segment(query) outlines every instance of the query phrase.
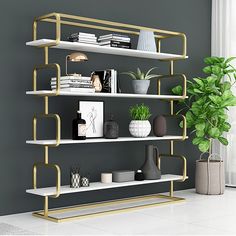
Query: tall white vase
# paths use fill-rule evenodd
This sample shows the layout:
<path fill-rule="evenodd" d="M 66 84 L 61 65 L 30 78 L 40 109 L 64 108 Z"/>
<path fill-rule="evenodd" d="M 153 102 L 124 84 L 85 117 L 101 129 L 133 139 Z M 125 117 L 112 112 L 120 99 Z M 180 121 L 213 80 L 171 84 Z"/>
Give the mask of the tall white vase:
<path fill-rule="evenodd" d="M 156 44 L 155 40 L 154 33 L 153 31 L 144 30 L 140 30 L 140 32 L 138 42 L 137 49 L 139 50 L 146 51 L 157 52 Z"/>

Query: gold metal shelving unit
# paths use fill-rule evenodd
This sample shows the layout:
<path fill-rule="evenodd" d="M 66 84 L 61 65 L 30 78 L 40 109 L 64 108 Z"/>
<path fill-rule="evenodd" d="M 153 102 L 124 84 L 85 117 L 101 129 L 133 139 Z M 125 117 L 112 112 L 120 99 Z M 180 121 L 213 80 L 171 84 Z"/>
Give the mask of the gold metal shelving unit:
<path fill-rule="evenodd" d="M 160 205 L 183 201 L 184 199 L 173 196 L 174 188 L 174 181 L 185 181 L 187 178 L 187 168 L 186 159 L 183 155 L 174 155 L 174 141 L 170 140 L 170 152 L 167 154 L 160 154 L 158 165 L 161 169 L 161 158 L 169 158 L 169 160 L 176 158 L 181 160 L 183 164 L 182 174 L 179 179 L 169 180 L 170 184 L 170 189 L 169 196 L 161 195 L 151 195 L 100 203 L 88 204 L 66 208 L 49 210 L 48 202 L 49 197 L 56 198 L 60 196 L 61 192 L 61 174 L 60 167 L 55 164 L 49 164 L 49 159 L 48 152 L 49 148 L 59 146 L 61 141 L 61 121 L 59 115 L 55 114 L 50 114 L 48 106 L 49 100 L 49 96 L 60 96 L 60 80 L 61 72 L 60 65 L 56 63 L 49 63 L 48 57 L 49 49 L 52 48 L 58 48 L 61 43 L 61 26 L 64 25 L 76 27 L 93 29 L 114 32 L 122 33 L 139 36 L 140 30 L 149 30 L 154 32 L 158 49 L 156 55 L 160 55 L 160 60 L 169 62 L 169 74 L 158 77 L 157 82 L 157 94 L 161 96 L 161 81 L 164 79 L 171 78 L 175 76 L 179 77 L 183 82 L 183 93 L 179 99 L 186 99 L 186 76 L 183 74 L 174 74 L 174 64 L 175 60 L 187 59 L 186 48 L 187 40 L 184 33 L 157 29 L 109 21 L 71 15 L 58 13 L 52 13 L 35 18 L 33 24 L 33 41 L 31 42 L 44 50 L 44 64 L 36 66 L 33 71 L 33 89 L 34 95 L 41 96 L 44 98 L 44 112 L 39 115 L 35 115 L 33 119 L 33 141 L 37 141 L 37 120 L 40 118 L 48 118 L 55 119 L 56 125 L 56 130 L 55 143 L 51 144 L 42 144 L 44 147 L 44 161 L 33 164 L 33 189 L 37 191 L 37 175 L 38 167 L 42 167 L 54 169 L 56 173 L 56 183 L 55 194 L 46 195 L 42 195 L 44 198 L 44 210 L 42 211 L 33 213 L 35 216 L 56 222 L 60 222 L 79 218 L 118 212 L 123 212 L 132 209 L 139 209 L 156 205 Z M 132 207 L 127 207 L 120 209 L 99 212 L 67 217 L 58 217 L 52 215 L 54 214 L 83 209 L 87 209 L 98 206 L 106 206 L 114 204 L 133 202 L 140 200 L 150 199 L 152 198 L 157 198 L 166 199 L 167 201 Z M 37 74 L 39 70 L 44 70 L 54 68 L 56 72 L 57 83 L 55 92 L 50 91 L 45 93 L 45 91 L 41 93 L 37 89 Z M 38 24 L 45 22 L 55 25 L 55 39 L 46 43 L 42 42 L 37 45 Z M 175 54 L 165 54 L 161 52 L 161 43 L 168 38 L 180 38 L 182 42 L 181 49 L 181 54 L 173 56 Z M 181 115 L 181 118 L 183 122 L 183 132 L 180 141 L 186 140 L 186 121 L 185 117 Z M 170 116 L 177 117 L 174 113 L 174 99 L 170 96 L 169 100 L 170 106 Z M 98 49 L 94 46 L 94 53 Z M 130 49 L 122 49 L 126 51 Z M 111 54 L 115 54 L 113 51 Z M 161 59 L 163 54 L 163 59 Z"/>

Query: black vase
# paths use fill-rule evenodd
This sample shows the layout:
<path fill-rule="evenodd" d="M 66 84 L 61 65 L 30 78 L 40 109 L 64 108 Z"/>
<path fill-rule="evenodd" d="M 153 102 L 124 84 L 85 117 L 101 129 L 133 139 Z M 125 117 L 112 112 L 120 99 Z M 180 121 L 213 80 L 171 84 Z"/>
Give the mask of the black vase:
<path fill-rule="evenodd" d="M 118 138 L 119 134 L 119 127 L 117 122 L 113 120 L 113 115 L 110 115 L 110 119 L 105 122 L 104 125 L 104 137 L 108 139 L 114 139 Z"/>
<path fill-rule="evenodd" d="M 166 118 L 164 116 L 160 115 L 158 116 L 156 116 L 153 121 L 153 132 L 155 136 L 161 137 L 165 135 L 166 135 L 167 131 Z"/>

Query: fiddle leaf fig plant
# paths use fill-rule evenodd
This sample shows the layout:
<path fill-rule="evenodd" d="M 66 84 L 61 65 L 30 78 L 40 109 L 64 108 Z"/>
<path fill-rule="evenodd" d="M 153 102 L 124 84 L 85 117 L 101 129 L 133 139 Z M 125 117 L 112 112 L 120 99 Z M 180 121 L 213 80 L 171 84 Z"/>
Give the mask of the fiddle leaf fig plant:
<path fill-rule="evenodd" d="M 227 122 L 228 118 L 227 111 L 230 106 L 236 106 L 236 98 L 232 91 L 232 86 L 234 85 L 236 78 L 236 70 L 231 63 L 232 60 L 236 59 L 235 57 L 226 58 L 220 57 L 208 57 L 203 60 L 206 64 L 202 71 L 206 74 L 206 77 L 201 77 L 193 78 L 193 81 L 188 81 L 187 92 L 189 98 L 187 102 L 183 101 L 184 107 L 177 113 L 183 112 L 185 113 L 187 124 L 187 128 L 193 129 L 194 137 L 192 143 L 198 146 L 198 149 L 202 152 L 211 152 L 211 139 L 217 139 L 224 145 L 228 145 L 228 140 L 223 136 L 224 132 L 228 132 L 232 126 Z M 177 86 L 172 89 L 173 94 L 182 95 L 182 86 Z M 182 128 L 182 123 L 179 124 Z"/>
<path fill-rule="evenodd" d="M 129 71 L 130 72 L 125 72 L 121 73 L 124 74 L 129 75 L 132 79 L 137 80 L 149 80 L 158 76 L 159 75 L 154 74 L 150 74 L 152 70 L 156 69 L 156 67 L 152 67 L 154 68 L 149 69 L 146 73 L 141 71 L 140 68 L 137 68 L 137 72 Z"/>

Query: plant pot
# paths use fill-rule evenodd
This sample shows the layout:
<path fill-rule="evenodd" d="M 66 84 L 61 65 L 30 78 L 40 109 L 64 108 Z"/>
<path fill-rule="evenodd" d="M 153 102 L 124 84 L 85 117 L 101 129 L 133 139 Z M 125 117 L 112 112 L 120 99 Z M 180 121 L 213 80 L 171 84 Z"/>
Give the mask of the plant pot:
<path fill-rule="evenodd" d="M 147 137 L 150 133 L 151 129 L 151 125 L 149 121 L 147 120 L 132 120 L 129 125 L 129 130 L 130 134 L 134 137 Z"/>
<path fill-rule="evenodd" d="M 150 84 L 150 80 L 132 80 L 132 84 L 133 88 L 135 94 L 147 94 L 148 89 Z"/>
<path fill-rule="evenodd" d="M 196 161 L 195 185 L 196 191 L 196 192 L 200 194 L 213 195 L 219 195 L 224 193 L 225 185 L 225 184 L 224 164 L 223 160 L 212 160 L 210 159 L 212 155 L 210 155 L 210 156 L 207 160 L 203 160 L 201 159 Z"/>

